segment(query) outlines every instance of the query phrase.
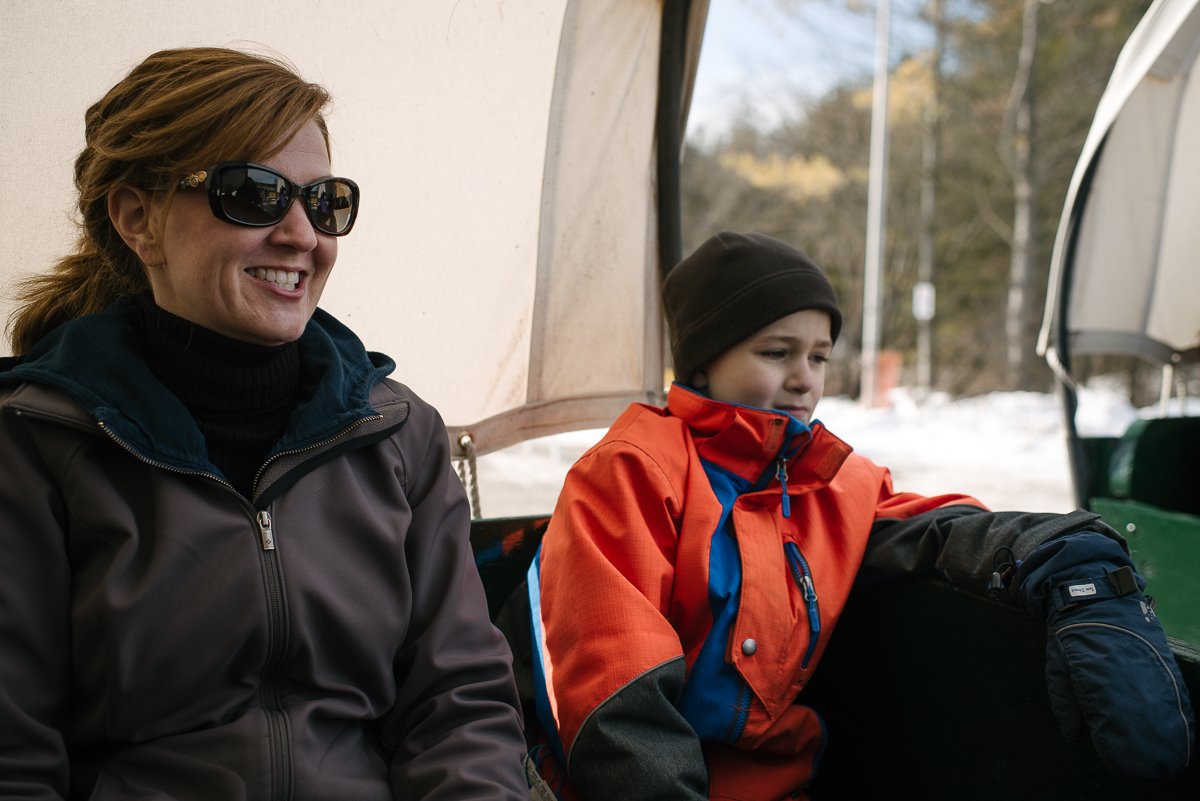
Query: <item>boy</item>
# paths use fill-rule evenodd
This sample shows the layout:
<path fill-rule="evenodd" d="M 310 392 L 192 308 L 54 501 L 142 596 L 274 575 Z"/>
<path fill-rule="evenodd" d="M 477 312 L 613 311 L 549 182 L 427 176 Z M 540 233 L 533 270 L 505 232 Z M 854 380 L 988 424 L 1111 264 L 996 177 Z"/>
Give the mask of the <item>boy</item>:
<path fill-rule="evenodd" d="M 989 587 L 1050 625 L 1046 670 L 1055 711 L 1067 732 L 1085 718 L 1098 751 L 1116 770 L 1142 778 L 1164 777 L 1187 767 L 1195 724 L 1182 679 L 1119 536 L 1092 514 L 993 513 L 967 495 L 925 497 L 893 491 L 888 471 L 856 454 L 812 417 L 824 386 L 824 368 L 843 323 L 834 292 L 822 272 L 796 249 L 764 235 L 723 232 L 709 239 L 670 273 L 663 288 L 676 376 L 665 409 L 634 404 L 571 470 L 529 577 L 537 710 L 549 747 L 539 757 L 542 774 L 563 799 L 734 799 L 750 801 L 803 798 L 825 739 L 823 722 L 803 701 L 803 688 L 817 666 L 855 579 L 937 570 L 949 579 L 982 592 Z"/>

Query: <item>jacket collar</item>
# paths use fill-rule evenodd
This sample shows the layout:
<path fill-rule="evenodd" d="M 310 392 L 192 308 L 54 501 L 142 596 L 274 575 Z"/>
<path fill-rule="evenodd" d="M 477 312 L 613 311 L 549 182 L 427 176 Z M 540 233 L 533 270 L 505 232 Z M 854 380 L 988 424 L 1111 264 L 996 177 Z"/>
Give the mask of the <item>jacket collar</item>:
<path fill-rule="evenodd" d="M 801 491 L 827 485 L 852 451 L 851 447 L 830 432 L 818 420 L 809 425 L 784 412 L 715 401 L 679 383 L 673 383 L 669 390 L 667 407 L 669 412 L 689 425 L 700 458 L 737 475 L 752 485 L 760 483 L 764 476 L 773 475 L 777 460 L 782 457 L 788 463 L 788 487 Z"/>
<path fill-rule="evenodd" d="M 142 357 L 139 336 L 133 322 L 135 299 L 126 297 L 103 312 L 70 321 L 53 330 L 23 356 L 0 359 L 0 387 L 31 383 L 49 385 L 69 395 L 98 426 L 143 457 L 182 471 L 216 472 L 208 459 L 201 432 L 181 402 L 155 377 Z M 298 341 L 303 398 L 274 452 L 303 448 L 329 438 L 356 421 L 376 414 L 367 399 L 371 388 L 394 369 L 394 362 L 383 354 L 368 353 L 355 335 L 329 314 L 318 308 Z"/>

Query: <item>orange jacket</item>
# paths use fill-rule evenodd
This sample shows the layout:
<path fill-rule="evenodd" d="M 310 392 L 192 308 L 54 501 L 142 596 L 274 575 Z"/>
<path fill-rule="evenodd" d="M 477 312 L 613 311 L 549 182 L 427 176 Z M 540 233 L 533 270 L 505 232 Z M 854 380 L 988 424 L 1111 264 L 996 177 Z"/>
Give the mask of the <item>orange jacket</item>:
<path fill-rule="evenodd" d="M 984 512 L 979 501 L 959 494 L 929 498 L 893 491 L 888 470 L 859 456 L 817 422 L 810 428 L 787 414 L 720 403 L 675 384 L 666 409 L 634 404 L 570 471 L 530 577 L 539 718 L 555 753 L 566 762 L 573 790 L 564 786 L 551 758 L 543 773 L 570 798 L 703 798 L 760 801 L 799 797 L 813 775 L 825 739 L 819 715 L 796 700 L 819 662 L 858 572 L 873 528 L 941 510 L 952 516 Z"/>

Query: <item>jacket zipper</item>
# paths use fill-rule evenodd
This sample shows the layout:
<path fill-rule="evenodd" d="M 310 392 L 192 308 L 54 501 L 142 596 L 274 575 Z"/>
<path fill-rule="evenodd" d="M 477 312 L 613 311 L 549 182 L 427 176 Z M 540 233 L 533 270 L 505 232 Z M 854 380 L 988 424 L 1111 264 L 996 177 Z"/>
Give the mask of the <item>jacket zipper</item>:
<path fill-rule="evenodd" d="M 788 477 L 787 464 L 790 459 L 794 458 L 811 443 L 811 436 L 800 435 L 802 439 L 801 443 L 789 451 L 789 447 L 798 437 L 793 437 L 778 450 L 773 462 L 768 462 L 757 480 L 747 492 L 758 492 L 766 489 L 772 478 L 779 480 L 781 493 L 781 510 L 783 518 L 790 518 L 791 507 L 787 484 Z"/>
<path fill-rule="evenodd" d="M 814 653 L 819 640 L 821 627 L 818 598 L 812 578 L 810 567 L 796 544 L 790 542 L 785 544 L 785 550 L 794 580 L 801 591 L 807 613 L 811 634 L 809 644 L 801 664 L 802 669 L 807 668 L 810 660 Z"/>
<path fill-rule="evenodd" d="M 736 714 L 734 719 L 731 733 L 727 741 L 731 745 L 736 744 L 743 734 L 749 715 L 751 703 L 751 690 L 749 684 L 743 679 L 741 683 L 741 689 L 738 696 L 738 702 L 736 708 Z"/>
<path fill-rule="evenodd" d="M 98 421 L 97 425 L 108 438 L 135 458 L 145 464 L 176 474 L 207 478 L 212 480 L 228 488 L 241 498 L 241 494 L 230 483 L 217 474 L 200 470 L 189 470 L 175 467 L 171 465 L 148 458 L 139 451 L 130 445 L 114 432 L 102 421 Z"/>
<path fill-rule="evenodd" d="M 268 725 L 273 773 L 272 786 L 278 799 L 291 798 L 291 778 L 292 772 L 290 743 L 278 677 L 278 672 L 286 650 L 288 630 L 288 614 L 283 585 L 283 572 L 275 546 L 272 515 L 267 510 L 257 512 L 257 523 L 264 553 L 264 572 L 268 597 L 269 645 L 261 692 L 262 704 Z"/>
<path fill-rule="evenodd" d="M 785 519 L 790 517 L 790 499 L 788 494 L 787 481 L 788 477 L 787 468 L 787 461 L 782 452 L 777 458 L 777 465 L 776 476 L 780 483 L 781 489 L 781 505 L 782 515 Z"/>
<path fill-rule="evenodd" d="M 262 547 L 264 551 L 274 550 L 275 546 L 272 525 L 272 519 L 269 512 L 261 509 L 257 514 L 257 520 Z"/>
<path fill-rule="evenodd" d="M 266 471 L 273 463 L 282 458 L 293 456 L 325 447 L 343 438 L 356 428 L 369 422 L 373 422 L 383 419 L 384 415 L 378 414 L 361 418 L 348 425 L 332 436 L 320 441 L 303 447 L 280 452 L 272 455 L 261 465 L 254 477 L 252 484 L 252 495 L 257 495 L 259 482 Z"/>

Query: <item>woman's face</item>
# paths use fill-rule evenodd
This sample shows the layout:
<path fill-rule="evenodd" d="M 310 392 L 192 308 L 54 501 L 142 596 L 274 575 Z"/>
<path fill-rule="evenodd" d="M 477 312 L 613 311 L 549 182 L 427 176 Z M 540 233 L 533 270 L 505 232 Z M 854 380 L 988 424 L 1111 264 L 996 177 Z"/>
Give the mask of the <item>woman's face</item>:
<path fill-rule="evenodd" d="M 305 215 L 300 202 L 293 203 L 283 220 L 271 227 L 246 227 L 218 220 L 211 211 L 206 192 L 181 190 L 174 195 L 161 231 L 161 264 L 146 265 L 156 305 L 174 314 L 230 338 L 260 345 L 278 345 L 298 339 L 315 309 L 337 256 L 337 238 L 316 231 Z M 308 123 L 274 156 L 262 162 L 302 186 L 330 175 L 330 163 L 325 141 L 315 121 Z M 196 165 L 201 170 L 212 165 Z"/>

